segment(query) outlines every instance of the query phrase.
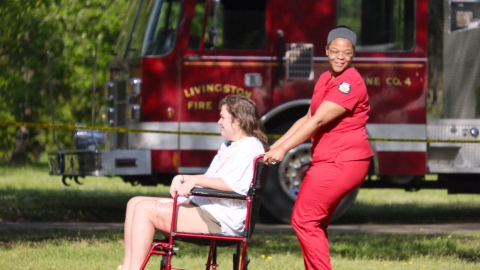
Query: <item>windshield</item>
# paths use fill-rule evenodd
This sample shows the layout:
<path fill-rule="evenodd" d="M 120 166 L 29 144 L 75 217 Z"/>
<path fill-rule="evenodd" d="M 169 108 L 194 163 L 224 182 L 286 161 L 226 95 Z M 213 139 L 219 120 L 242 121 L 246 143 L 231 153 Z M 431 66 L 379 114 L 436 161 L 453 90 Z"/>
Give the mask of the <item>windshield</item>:
<path fill-rule="evenodd" d="M 358 36 L 357 42 L 356 51 L 407 51 L 412 49 L 414 45 L 415 27 L 415 0 L 364 0 L 360 1 L 354 0 L 339 0 L 337 3 L 337 25 L 346 25 L 356 32 Z"/>
<path fill-rule="evenodd" d="M 162 55 L 166 54 L 172 50 L 176 36 L 181 6 L 181 0 L 133 0 L 130 4 L 124 25 L 122 28 L 116 48 L 115 55 L 125 58 L 139 57 L 143 55 Z"/>
<path fill-rule="evenodd" d="M 145 39 L 143 50 L 144 55 L 163 55 L 168 53 L 173 49 L 176 38 L 181 8 L 181 0 L 164 0 L 158 2 L 154 12 L 151 16 Z"/>
<path fill-rule="evenodd" d="M 205 32 L 205 48 L 210 49 L 214 48 L 227 50 L 231 49 L 238 50 L 262 50 L 266 49 L 266 0 L 222 0 L 217 8 L 214 5 L 215 1 L 212 1 L 210 15 L 207 22 L 207 29 Z"/>

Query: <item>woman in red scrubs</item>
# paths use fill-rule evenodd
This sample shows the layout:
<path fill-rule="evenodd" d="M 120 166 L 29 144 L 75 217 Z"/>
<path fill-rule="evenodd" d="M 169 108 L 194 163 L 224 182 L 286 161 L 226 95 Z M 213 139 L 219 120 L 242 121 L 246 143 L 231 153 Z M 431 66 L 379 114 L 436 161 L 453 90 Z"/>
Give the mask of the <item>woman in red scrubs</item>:
<path fill-rule="evenodd" d="M 355 52 L 356 34 L 346 26 L 340 26 L 329 32 L 326 49 L 330 67 L 329 71 L 322 73 L 315 86 L 309 110 L 305 116 L 300 119 L 278 140 L 271 146 L 270 151 L 266 153 L 264 159 L 271 163 L 281 162 L 286 152 L 311 138 L 312 142 L 312 163 L 304 178 L 294 206 L 291 222 L 299 241 L 303 254 L 306 269 L 331 269 L 327 232 L 327 228 L 335 210 L 343 198 L 361 185 L 368 171 L 372 152 L 365 129 L 369 109 L 367 89 L 362 78 L 356 69 L 351 66 Z"/>

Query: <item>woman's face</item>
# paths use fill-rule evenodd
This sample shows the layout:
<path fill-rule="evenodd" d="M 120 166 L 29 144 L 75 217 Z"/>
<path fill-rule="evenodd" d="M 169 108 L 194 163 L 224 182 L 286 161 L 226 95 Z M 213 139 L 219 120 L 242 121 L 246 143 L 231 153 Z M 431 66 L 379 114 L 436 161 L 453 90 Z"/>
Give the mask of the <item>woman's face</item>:
<path fill-rule="evenodd" d="M 221 136 L 222 136 L 228 140 L 232 141 L 236 141 L 242 138 L 242 137 L 244 133 L 240 126 L 240 124 L 238 120 L 236 120 L 232 121 L 232 117 L 230 113 L 228 112 L 227 107 L 226 105 L 222 105 L 222 107 L 220 113 L 220 118 L 218 122 L 221 128 Z"/>
<path fill-rule="evenodd" d="M 337 38 L 332 41 L 326 48 L 326 55 L 328 56 L 329 62 L 333 77 L 336 77 L 349 67 L 354 55 L 354 50 L 353 46 L 349 40 L 342 38 Z"/>

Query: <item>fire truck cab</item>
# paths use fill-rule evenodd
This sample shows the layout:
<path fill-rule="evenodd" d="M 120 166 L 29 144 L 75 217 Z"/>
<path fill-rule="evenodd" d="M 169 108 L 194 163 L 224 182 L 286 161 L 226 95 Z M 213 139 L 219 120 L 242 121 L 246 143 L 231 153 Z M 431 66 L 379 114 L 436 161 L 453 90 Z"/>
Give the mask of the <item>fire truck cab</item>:
<path fill-rule="evenodd" d="M 95 175 L 121 176 L 124 181 L 146 185 L 169 184 L 174 174 L 203 174 L 223 141 L 221 136 L 203 135 L 207 133 L 218 133 L 219 101 L 228 94 L 243 95 L 252 99 L 259 109 L 266 132 L 271 135 L 283 134 L 293 123 L 307 112 L 315 83 L 321 73 L 329 69 L 325 50 L 328 31 L 338 25 L 347 25 L 357 33 L 358 41 L 353 65 L 363 76 L 369 92 L 371 109 L 367 129 L 375 155 L 372 160 L 372 167 L 363 187 L 447 188 L 452 192 L 480 192 L 480 183 L 477 174 L 480 170 L 480 150 L 477 145 L 480 123 L 476 118 L 479 114 L 475 101 L 479 91 L 479 76 L 462 74 L 468 71 L 460 58 L 478 68 L 477 54 L 470 38 L 479 35 L 480 29 L 468 26 L 479 17 L 480 4 L 476 1 L 442 1 L 445 13 L 435 22 L 444 23 L 444 98 L 447 119 L 427 120 L 428 70 L 428 37 L 429 9 L 428 0 L 305 0 L 299 1 L 257 0 L 134 0 L 130 4 L 110 68 L 111 76 L 105 91 L 109 105 L 104 115 L 106 122 L 112 126 L 159 132 L 108 133 L 109 150 L 101 150 L 91 146 L 69 152 L 51 153 L 51 174 L 72 177 Z M 264 211 L 280 221 L 289 222 L 293 205 L 304 174 L 310 163 L 310 143 L 306 142 L 287 153 L 283 161 L 272 168 L 263 203 Z M 357 191 L 346 197 L 335 216 L 340 216 L 355 200 Z M 425 174 L 437 174 L 437 181 L 425 181 Z M 474 108 L 465 108 L 465 101 Z M 456 79 L 449 77 L 458 72 Z M 272 142 L 278 137 L 270 136 Z"/>

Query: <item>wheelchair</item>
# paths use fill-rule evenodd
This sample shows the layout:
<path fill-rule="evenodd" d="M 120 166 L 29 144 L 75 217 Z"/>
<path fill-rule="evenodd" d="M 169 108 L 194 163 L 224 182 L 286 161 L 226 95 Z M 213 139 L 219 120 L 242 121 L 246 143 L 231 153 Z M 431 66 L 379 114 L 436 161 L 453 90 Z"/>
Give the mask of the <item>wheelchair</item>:
<path fill-rule="evenodd" d="M 255 220 L 259 210 L 263 191 L 268 178 L 269 164 L 263 161 L 263 155 L 259 155 L 254 158 L 254 171 L 252 180 L 247 195 L 244 195 L 233 192 L 220 191 L 214 189 L 197 187 L 191 190 L 191 195 L 198 196 L 241 200 L 246 201 L 247 207 L 244 233 L 240 236 L 234 236 L 219 234 L 213 234 L 182 232 L 176 231 L 176 222 L 177 204 L 178 194 L 174 197 L 171 232 L 168 238 L 161 240 L 155 239 L 152 246 L 143 263 L 140 269 L 144 270 L 148 262 L 152 255 L 158 255 L 162 256 L 160 270 L 174 270 L 179 268 L 172 268 L 172 256 L 178 253 L 178 248 L 174 246 L 175 242 L 179 241 L 209 246 L 209 250 L 206 263 L 206 270 L 214 270 L 218 268 L 217 259 L 217 246 L 231 246 L 236 245 L 236 252 L 233 256 L 233 270 L 247 270 L 250 260 L 247 256 L 247 249 L 249 240 L 252 236 L 255 224 Z"/>

